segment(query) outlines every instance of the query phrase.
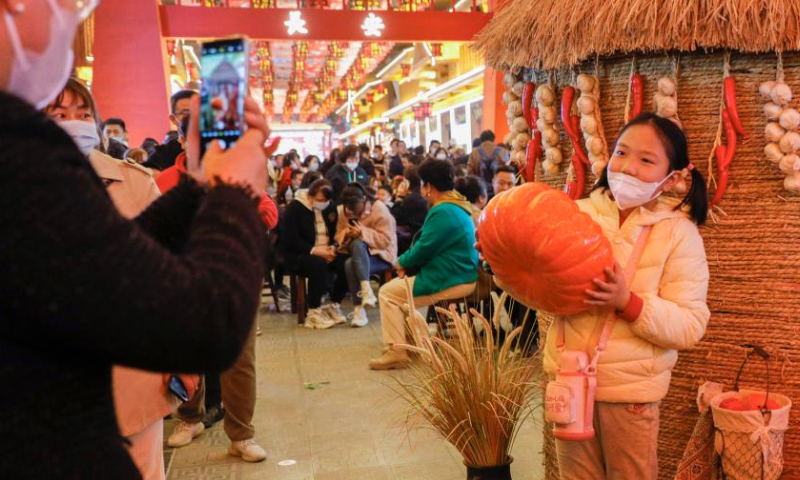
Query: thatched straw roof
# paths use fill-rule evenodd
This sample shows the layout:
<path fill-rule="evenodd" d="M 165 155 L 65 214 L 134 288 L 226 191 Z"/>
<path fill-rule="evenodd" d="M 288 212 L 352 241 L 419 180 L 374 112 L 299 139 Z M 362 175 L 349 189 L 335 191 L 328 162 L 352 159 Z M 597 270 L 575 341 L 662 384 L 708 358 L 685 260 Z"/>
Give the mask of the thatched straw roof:
<path fill-rule="evenodd" d="M 690 51 L 706 48 L 721 48 L 752 52 L 800 50 L 800 0 L 509 0 L 508 4 L 498 12 L 490 23 L 478 36 L 476 46 L 483 54 L 488 65 L 500 69 L 523 67 L 551 69 L 576 64 L 597 54 L 602 56 L 623 53 L 679 50 Z"/>

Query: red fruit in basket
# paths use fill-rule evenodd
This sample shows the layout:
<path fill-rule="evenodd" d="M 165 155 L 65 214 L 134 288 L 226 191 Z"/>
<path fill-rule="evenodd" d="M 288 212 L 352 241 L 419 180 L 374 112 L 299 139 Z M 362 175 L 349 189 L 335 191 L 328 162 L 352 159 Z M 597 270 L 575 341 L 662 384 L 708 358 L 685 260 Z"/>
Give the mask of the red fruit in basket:
<path fill-rule="evenodd" d="M 595 289 L 593 278 L 605 278 L 604 268 L 613 268 L 614 262 L 612 249 L 601 228 L 588 214 L 581 212 L 575 202 L 560 190 L 555 190 L 544 184 L 530 182 L 494 197 L 483 211 L 478 224 L 478 232 L 484 256 L 507 293 L 527 306 L 561 315 L 572 315 L 583 312 L 589 308 L 584 302 L 588 297 L 585 291 Z"/>
<path fill-rule="evenodd" d="M 780 405 L 775 401 L 771 399 L 767 401 L 765 394 L 751 394 L 745 402 L 745 404 L 748 410 L 761 410 L 766 400 L 766 406 L 767 410 L 775 410 L 780 408 Z"/>
<path fill-rule="evenodd" d="M 742 401 L 735 397 L 724 399 L 724 400 L 720 402 L 719 407 L 723 409 L 734 411 L 745 411 L 746 408 Z"/>

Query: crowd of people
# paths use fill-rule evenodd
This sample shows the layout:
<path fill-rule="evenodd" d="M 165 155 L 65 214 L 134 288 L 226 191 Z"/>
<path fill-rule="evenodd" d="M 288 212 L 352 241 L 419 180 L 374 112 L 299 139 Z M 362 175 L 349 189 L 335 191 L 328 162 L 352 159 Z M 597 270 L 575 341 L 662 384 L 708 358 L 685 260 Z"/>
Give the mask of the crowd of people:
<path fill-rule="evenodd" d="M 97 3 L 42 1 L 0 1 L 6 32 L 0 41 L 0 155 L 5 174 L 0 179 L 0 380 L 7 390 L 0 398 L 0 478 L 163 479 L 163 418 L 172 412 L 180 420 L 166 442 L 175 448 L 191 443 L 207 426 L 223 419 L 229 454 L 254 463 L 267 458 L 252 425 L 256 396 L 255 340 L 264 279 L 286 295 L 285 274 L 296 274 L 307 280 L 305 328 L 368 325 L 367 308 L 379 306 L 384 350 L 368 367 L 377 370 L 408 368 L 405 322 L 409 295 L 417 307 L 468 298 L 491 276 L 480 267 L 475 224 L 490 198 L 517 187 L 517 167 L 491 131 L 482 132 L 470 152 L 435 141 L 411 148 L 398 138 L 384 146 L 352 145 L 303 158 L 294 149 L 280 154 L 257 104 L 245 100 L 247 132 L 227 151 L 214 142 L 200 155 L 197 93 L 184 89 L 171 97 L 169 119 L 175 128 L 161 144 L 150 138 L 131 148 L 124 118 L 102 119 L 89 88 L 70 76 L 74 30 Z M 549 334 L 544 350 L 544 370 L 554 375 L 563 348 L 584 352 L 607 315 L 617 320 L 597 370 L 596 437 L 588 442 L 556 441 L 562 480 L 602 477 L 604 471 L 622 472 L 618 478 L 657 478 L 658 403 L 666 394 L 679 349 L 693 347 L 703 335 L 707 322 L 708 264 L 699 230 L 709 211 L 704 177 L 690 163 L 684 131 L 667 119 L 644 113 L 623 127 L 612 156 L 589 198 L 577 202 L 614 242 L 614 257 L 626 260 L 639 238 L 650 239 L 631 280 L 618 265 L 586 292 L 587 311 L 570 319 L 561 335 Z M 49 36 L 19 25 L 50 25 Z M 349 295 L 353 310 L 345 315 L 342 304 Z M 375 276 L 387 280 L 374 292 Z"/>

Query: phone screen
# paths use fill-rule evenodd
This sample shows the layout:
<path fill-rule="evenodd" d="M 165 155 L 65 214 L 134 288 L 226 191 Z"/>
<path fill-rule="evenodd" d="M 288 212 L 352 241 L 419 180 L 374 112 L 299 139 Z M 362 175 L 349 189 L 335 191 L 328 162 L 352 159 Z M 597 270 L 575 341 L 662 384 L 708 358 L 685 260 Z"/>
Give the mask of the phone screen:
<path fill-rule="evenodd" d="M 208 143 L 215 140 L 219 141 L 223 149 L 233 146 L 244 132 L 244 102 L 247 95 L 248 83 L 248 43 L 246 38 L 236 38 L 202 43 L 201 71 L 202 76 L 200 120 L 201 152 L 204 152 Z"/>

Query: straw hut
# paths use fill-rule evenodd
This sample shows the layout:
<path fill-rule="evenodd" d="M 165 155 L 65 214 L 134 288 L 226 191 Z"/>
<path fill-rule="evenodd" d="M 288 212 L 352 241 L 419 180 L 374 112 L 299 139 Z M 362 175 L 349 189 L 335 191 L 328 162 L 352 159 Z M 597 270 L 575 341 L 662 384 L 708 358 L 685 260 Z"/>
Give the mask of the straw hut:
<path fill-rule="evenodd" d="M 565 85 L 574 85 L 576 72 L 597 75 L 605 143 L 611 146 L 624 123 L 632 68 L 644 77 L 644 111 L 652 111 L 659 77 L 672 77 L 677 85 L 678 115 L 688 136 L 692 161 L 708 179 L 709 166 L 719 178 L 713 154 L 715 142 L 726 142 L 720 132 L 724 74 L 735 77 L 739 115 L 748 138 L 740 138 L 730 169 L 729 187 L 703 232 L 711 274 L 708 302 L 713 313 L 706 335 L 696 349 L 681 352 L 668 397 L 663 401 L 659 452 L 661 479 L 674 479 L 698 418 L 695 400 L 700 382 L 718 381 L 730 388 L 746 351 L 741 343 L 762 344 L 772 353 L 772 387 L 796 401 L 800 400 L 800 220 L 800 195 L 785 188 L 787 173 L 765 157 L 765 119 L 759 87 L 763 81 L 775 80 L 780 57 L 785 81 L 795 93 L 800 90 L 800 2 L 791 0 L 509 0 L 479 36 L 476 45 L 490 66 L 506 72 L 512 100 L 519 96 L 518 80 L 550 83 L 559 98 Z M 784 479 L 800 479 L 800 415 L 795 407 L 784 443 Z M 566 165 L 573 149 L 563 131 L 560 144 L 565 159 L 558 171 L 539 172 L 539 180 L 561 188 L 567 179 Z M 766 373 L 764 366 L 750 363 L 742 377 L 743 384 L 764 388 Z M 548 479 L 558 479 L 553 455 L 547 455 Z M 800 108 L 800 99 L 793 99 L 787 107 Z M 596 177 L 588 171 L 587 191 Z M 703 478 L 689 474 L 679 478 Z"/>

